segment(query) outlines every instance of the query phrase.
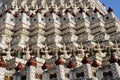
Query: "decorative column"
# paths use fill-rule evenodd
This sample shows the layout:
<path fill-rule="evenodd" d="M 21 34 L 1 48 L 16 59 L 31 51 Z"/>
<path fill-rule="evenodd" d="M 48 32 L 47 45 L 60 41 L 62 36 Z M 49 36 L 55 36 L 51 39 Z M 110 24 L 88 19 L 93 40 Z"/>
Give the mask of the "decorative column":
<path fill-rule="evenodd" d="M 4 57 L 1 57 L 0 66 L 0 80 L 4 80 L 5 73 L 6 69 L 6 64 L 3 58 Z"/>
<path fill-rule="evenodd" d="M 62 58 L 60 56 L 55 63 L 56 65 L 57 76 L 57 80 L 65 80 L 65 75 L 64 62 Z"/>
<path fill-rule="evenodd" d="M 70 78 L 70 80 L 74 80 L 73 71 L 73 70 L 77 65 L 77 63 L 71 60 L 70 60 L 67 66 L 69 69 L 70 67 L 70 74 L 69 72 Z"/>
<path fill-rule="evenodd" d="M 92 69 L 90 64 L 91 62 L 90 58 L 86 55 L 85 56 L 82 61 L 84 68 L 84 76 L 85 74 L 84 78 L 86 79 L 88 79 L 92 78 Z"/>
<path fill-rule="evenodd" d="M 42 80 L 50 80 L 49 75 L 47 71 L 48 70 L 50 69 L 50 65 L 46 62 L 45 62 L 42 67 L 42 68 L 44 71 L 42 75 Z"/>
<path fill-rule="evenodd" d="M 18 63 L 17 67 L 15 69 L 16 71 L 14 75 L 13 80 L 21 80 L 21 71 L 25 69 L 24 68 L 22 64 L 20 63 Z"/>
<path fill-rule="evenodd" d="M 35 77 L 35 67 L 37 64 L 35 60 L 31 57 L 28 61 L 26 65 L 26 80 L 36 80 Z"/>
<path fill-rule="evenodd" d="M 118 64 L 118 59 L 115 54 L 112 54 L 110 60 L 109 60 L 112 73 L 113 77 L 116 78 L 120 78 L 120 66 Z"/>

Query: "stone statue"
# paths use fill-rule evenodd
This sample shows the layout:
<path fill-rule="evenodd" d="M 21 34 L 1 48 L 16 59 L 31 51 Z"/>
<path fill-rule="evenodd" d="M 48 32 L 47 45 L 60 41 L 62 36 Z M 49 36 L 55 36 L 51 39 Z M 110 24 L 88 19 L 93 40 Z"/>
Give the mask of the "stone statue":
<path fill-rule="evenodd" d="M 101 49 L 101 45 L 100 45 L 98 41 L 97 48 L 93 49 L 98 52 L 95 54 L 101 57 L 105 57 L 105 54 L 101 51 L 104 49 Z"/>
<path fill-rule="evenodd" d="M 77 48 L 78 52 L 79 50 L 83 57 L 85 54 L 85 49 L 84 51 L 83 46 L 81 42 L 80 47 Z"/>
<path fill-rule="evenodd" d="M 64 42 L 63 49 L 60 48 L 60 52 L 62 52 L 65 58 L 69 58 L 69 55 L 66 53 L 68 52 L 66 46 Z"/>
<path fill-rule="evenodd" d="M 47 59 L 51 58 L 50 57 L 49 52 L 51 52 L 51 49 L 50 51 L 47 45 L 48 44 L 45 44 L 44 51 L 42 48 L 41 51 L 42 52 L 46 53 L 45 54 L 44 58 Z"/>
<path fill-rule="evenodd" d="M 23 48 L 23 52 L 25 52 L 25 59 L 29 60 L 31 56 L 30 53 L 33 51 L 31 51 L 29 46 L 28 45 L 27 43 L 25 51 Z"/>
<path fill-rule="evenodd" d="M 2 53 L 6 53 L 6 60 L 9 60 L 13 58 L 11 55 L 11 53 L 14 53 L 10 50 L 12 50 L 10 45 L 9 43 L 7 50 L 7 52 L 4 48 L 2 52 Z"/>

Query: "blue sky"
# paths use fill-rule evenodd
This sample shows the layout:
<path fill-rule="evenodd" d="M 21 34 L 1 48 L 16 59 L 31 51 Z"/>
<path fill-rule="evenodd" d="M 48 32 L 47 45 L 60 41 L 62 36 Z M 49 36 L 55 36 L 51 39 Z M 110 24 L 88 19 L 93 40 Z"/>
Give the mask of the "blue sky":
<path fill-rule="evenodd" d="M 120 18 L 120 0 L 99 0 L 106 5 L 107 9 L 109 8 L 107 7 L 111 7 L 114 11 L 115 15 Z"/>

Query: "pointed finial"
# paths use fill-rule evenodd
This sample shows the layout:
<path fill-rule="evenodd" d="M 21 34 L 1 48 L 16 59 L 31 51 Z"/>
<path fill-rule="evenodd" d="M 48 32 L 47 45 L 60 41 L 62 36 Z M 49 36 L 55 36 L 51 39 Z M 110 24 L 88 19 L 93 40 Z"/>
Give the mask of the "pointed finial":
<path fill-rule="evenodd" d="M 81 6 L 79 11 L 80 13 L 85 12 L 83 8 Z"/>
<path fill-rule="evenodd" d="M 78 65 L 77 64 L 75 61 L 71 60 L 70 60 L 67 66 L 69 68 L 74 68 Z"/>
<path fill-rule="evenodd" d="M 118 59 L 114 53 L 112 53 L 110 58 L 109 61 L 111 63 L 117 63 L 118 61 Z"/>
<path fill-rule="evenodd" d="M 8 9 L 4 12 L 7 13 L 11 14 L 12 13 L 10 9 Z"/>
<path fill-rule="evenodd" d="M 42 67 L 43 70 L 47 70 L 50 69 L 51 65 L 50 67 L 50 63 L 49 65 L 45 60 L 45 62 Z"/>
<path fill-rule="evenodd" d="M 56 60 L 55 64 L 58 65 L 64 65 L 64 62 L 62 58 L 60 57 Z"/>
<path fill-rule="evenodd" d="M 28 66 L 36 66 L 37 64 L 37 62 L 31 57 L 26 64 Z"/>
<path fill-rule="evenodd" d="M 94 59 L 92 65 L 91 63 L 92 67 L 96 67 L 95 68 L 102 66 L 101 65 L 99 61 L 95 59 L 95 61 Z"/>
<path fill-rule="evenodd" d="M 91 59 L 88 57 L 88 53 L 87 55 L 86 53 L 82 61 L 80 61 L 84 64 L 90 64 L 91 63 Z"/>
<path fill-rule="evenodd" d="M 16 71 L 20 71 L 19 70 L 21 71 L 25 69 L 24 68 L 22 64 L 22 63 L 19 62 L 16 68 L 15 69 Z"/>
<path fill-rule="evenodd" d="M 99 12 L 99 11 L 96 7 L 94 10 L 95 13 Z"/>
<path fill-rule="evenodd" d="M 42 10 L 41 9 L 37 9 L 36 13 L 38 13 L 42 14 Z"/>
<path fill-rule="evenodd" d="M 108 12 L 113 12 L 113 9 L 110 7 L 109 6 Z"/>
<path fill-rule="evenodd" d="M 36 15 L 33 13 L 29 16 L 32 18 Z"/>
<path fill-rule="evenodd" d="M 6 68 L 7 66 L 5 62 L 3 57 L 1 55 L 0 67 Z"/>

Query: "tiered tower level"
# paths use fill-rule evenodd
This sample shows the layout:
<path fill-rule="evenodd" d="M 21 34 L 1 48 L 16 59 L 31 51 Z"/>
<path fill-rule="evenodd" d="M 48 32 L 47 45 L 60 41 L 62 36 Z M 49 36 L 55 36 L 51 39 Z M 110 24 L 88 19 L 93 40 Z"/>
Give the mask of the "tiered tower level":
<path fill-rule="evenodd" d="M 0 80 L 120 80 L 120 20 L 116 17 L 112 8 L 106 9 L 105 5 L 98 0 L 0 0 L 0 57 Z"/>

